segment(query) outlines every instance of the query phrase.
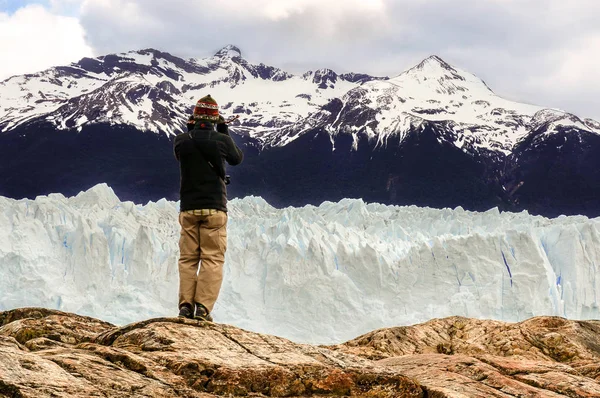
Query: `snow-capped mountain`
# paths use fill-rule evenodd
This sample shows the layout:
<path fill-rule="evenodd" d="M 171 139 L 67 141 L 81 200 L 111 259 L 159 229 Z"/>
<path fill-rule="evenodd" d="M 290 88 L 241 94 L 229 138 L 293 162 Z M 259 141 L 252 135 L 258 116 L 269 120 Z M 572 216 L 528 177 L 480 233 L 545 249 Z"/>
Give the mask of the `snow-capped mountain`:
<path fill-rule="evenodd" d="M 35 118 L 46 119 L 59 129 L 76 128 L 95 123 L 127 124 L 143 131 L 148 130 L 172 135 L 179 133 L 197 99 L 209 92 L 219 100 L 223 114 L 242 114 L 240 130 L 267 145 L 282 146 L 315 127 L 323 127 L 333 136 L 344 132 L 355 136 L 362 133 L 382 145 L 391 134 L 403 137 L 424 121 L 447 122 L 449 138 L 460 148 L 485 148 L 508 153 L 520 139 L 543 124 L 549 124 L 549 132 L 556 126 L 567 126 L 600 134 L 600 123 L 563 112 L 506 100 L 496 95 L 482 80 L 471 74 L 451 66 L 437 56 L 431 56 L 416 66 L 392 78 L 376 78 L 362 74 L 338 74 L 327 68 L 299 75 L 294 75 L 263 64 L 253 64 L 244 59 L 239 48 L 230 45 L 220 50 L 211 58 L 185 60 L 152 49 L 84 59 L 67 67 L 57 67 L 35 74 L 12 77 L 0 83 L 0 129 L 5 132 Z"/>
<path fill-rule="evenodd" d="M 267 65 L 248 62 L 236 46 L 227 46 L 208 58 L 186 60 L 152 49 L 90 58 L 35 74 L 12 77 L 0 83 L 0 157 L 0 194 L 13 197 L 28 197 L 51 192 L 74 194 L 99 182 L 109 182 L 123 199 L 143 201 L 177 197 L 177 167 L 171 154 L 170 139 L 181 131 L 198 98 L 209 93 L 218 101 L 222 115 L 241 117 L 233 125 L 232 132 L 247 154 L 243 166 L 230 171 L 236 182 L 229 189 L 234 196 L 261 195 L 277 206 L 300 205 L 350 197 L 392 204 L 412 204 L 485 210 L 491 207 L 526 209 L 542 214 L 600 214 L 600 206 L 594 198 L 600 195 L 600 123 L 562 111 L 514 102 L 497 96 L 482 80 L 433 56 L 392 78 L 355 73 L 338 74 L 328 68 L 295 75 Z"/>
<path fill-rule="evenodd" d="M 240 50 L 233 46 L 222 48 L 211 58 L 185 60 L 151 49 L 115 55 L 102 56 L 94 59 L 86 58 L 67 67 L 57 67 L 32 75 L 15 76 L 0 83 L 0 129 L 9 131 L 29 120 L 39 118 L 49 121 L 58 129 L 77 128 L 94 123 L 127 124 L 143 131 L 147 130 L 171 135 L 179 133 L 198 98 L 209 93 L 219 101 L 223 113 L 243 114 L 242 126 L 251 128 L 252 136 L 265 138 L 282 127 L 295 123 L 315 112 L 334 98 L 342 96 L 351 89 L 373 78 L 366 75 L 338 75 L 327 69 L 308 72 L 301 76 L 294 76 L 279 69 L 262 64 L 254 65 L 242 58 Z"/>

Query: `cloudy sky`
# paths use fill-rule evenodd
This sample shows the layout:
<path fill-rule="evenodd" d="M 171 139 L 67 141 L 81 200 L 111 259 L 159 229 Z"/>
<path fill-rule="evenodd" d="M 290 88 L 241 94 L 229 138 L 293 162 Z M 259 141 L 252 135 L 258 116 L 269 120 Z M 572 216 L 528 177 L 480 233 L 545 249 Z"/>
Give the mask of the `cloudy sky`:
<path fill-rule="evenodd" d="M 16 74 L 38 71 L 51 66 L 67 64 L 83 57 L 152 47 L 184 58 L 209 56 L 227 44 L 236 44 L 250 62 L 263 62 L 296 73 L 321 67 L 329 67 L 339 72 L 351 71 L 390 76 L 397 75 L 431 54 L 437 54 L 449 63 L 478 75 L 498 94 L 510 99 L 567 110 L 580 116 L 600 119 L 600 0 L 215 0 L 0 0 L 0 79 Z"/>

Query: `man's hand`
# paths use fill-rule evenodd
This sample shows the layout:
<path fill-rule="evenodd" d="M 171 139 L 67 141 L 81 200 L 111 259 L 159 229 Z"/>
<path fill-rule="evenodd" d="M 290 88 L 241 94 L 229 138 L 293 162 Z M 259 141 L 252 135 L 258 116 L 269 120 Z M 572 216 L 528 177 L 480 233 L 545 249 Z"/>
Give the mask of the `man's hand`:
<path fill-rule="evenodd" d="M 220 123 L 216 125 L 216 130 L 220 133 L 227 135 L 229 135 L 228 126 L 226 123 Z"/>

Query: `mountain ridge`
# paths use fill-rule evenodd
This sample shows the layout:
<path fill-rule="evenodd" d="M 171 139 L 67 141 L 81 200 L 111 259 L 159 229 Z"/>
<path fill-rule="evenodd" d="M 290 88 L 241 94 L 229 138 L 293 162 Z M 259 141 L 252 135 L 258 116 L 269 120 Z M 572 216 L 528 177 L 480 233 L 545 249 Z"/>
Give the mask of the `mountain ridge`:
<path fill-rule="evenodd" d="M 371 137 L 384 136 L 402 129 L 406 119 L 420 118 L 433 121 L 454 120 L 457 124 L 455 142 L 487 147 L 507 154 L 531 128 L 537 112 L 546 108 L 512 102 L 496 96 L 482 80 L 449 64 L 437 55 L 433 55 L 392 78 L 379 78 L 364 74 L 338 74 L 327 67 L 295 76 L 278 68 L 247 62 L 238 46 L 227 45 L 208 58 L 184 60 L 161 51 L 149 49 L 83 59 L 66 67 L 51 68 L 37 74 L 12 77 L 0 83 L 5 89 L 13 80 L 38 78 L 39 82 L 62 87 L 52 95 L 50 86 L 42 84 L 36 94 L 17 83 L 26 94 L 19 99 L 28 105 L 16 106 L 13 98 L 13 106 L 1 108 L 5 114 L 0 117 L 0 129 L 5 132 L 32 118 L 43 117 L 56 125 L 59 129 L 78 128 L 87 123 L 104 122 L 130 124 L 140 129 L 172 135 L 179 131 L 196 98 L 209 91 L 217 98 L 233 99 L 237 106 L 223 110 L 245 115 L 238 128 L 267 145 L 285 145 L 301 134 L 305 125 L 325 127 L 335 133 L 344 132 L 340 127 L 319 123 L 320 114 L 338 97 L 345 105 L 335 119 L 340 124 L 353 125 L 342 113 L 350 107 L 367 107 L 372 110 L 366 116 L 370 124 L 353 123 L 357 129 L 365 129 Z M 98 104 L 122 93 L 128 93 L 116 104 L 92 110 L 86 103 Z M 592 121 L 582 122 L 575 126 L 600 135 L 600 123 Z M 60 107 L 75 102 L 78 111 L 74 113 Z M 272 97 L 259 94 L 268 90 L 279 95 Z M 577 117 L 569 113 L 553 110 L 562 113 L 567 120 Z M 496 134 L 485 132 L 491 128 L 498 130 Z M 79 85 L 84 87 L 79 90 L 67 91 Z M 38 106 L 45 106 L 46 110 L 36 111 Z M 6 96 L 0 87 L 0 99 Z"/>

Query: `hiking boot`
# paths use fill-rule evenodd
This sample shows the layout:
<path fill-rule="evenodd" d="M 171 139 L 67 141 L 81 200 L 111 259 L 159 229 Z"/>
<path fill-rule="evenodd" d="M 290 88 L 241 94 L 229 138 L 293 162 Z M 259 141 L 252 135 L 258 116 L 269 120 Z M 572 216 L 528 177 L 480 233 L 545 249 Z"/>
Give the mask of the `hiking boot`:
<path fill-rule="evenodd" d="M 205 306 L 199 303 L 196 303 L 196 311 L 195 309 L 194 319 L 212 322 L 213 320 L 209 312 Z"/>
<path fill-rule="evenodd" d="M 189 303 L 185 303 L 181 305 L 180 304 L 180 308 L 178 317 L 185 318 L 193 319 L 193 314 L 192 307 Z"/>

